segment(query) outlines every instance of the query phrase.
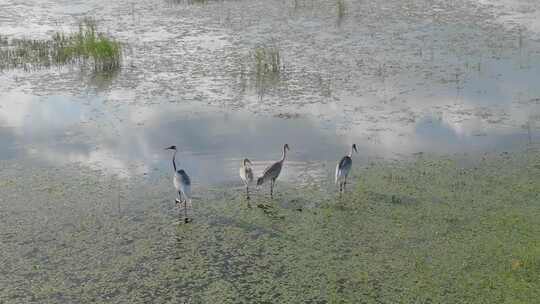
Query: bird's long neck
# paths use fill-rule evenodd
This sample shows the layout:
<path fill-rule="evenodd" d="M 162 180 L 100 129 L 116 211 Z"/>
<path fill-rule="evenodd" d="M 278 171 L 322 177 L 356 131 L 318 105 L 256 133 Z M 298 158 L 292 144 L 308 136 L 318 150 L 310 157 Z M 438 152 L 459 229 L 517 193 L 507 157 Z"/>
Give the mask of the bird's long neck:
<path fill-rule="evenodd" d="M 176 173 L 177 168 L 176 170 L 175 157 L 177 152 L 175 149 L 172 160 L 174 170 Z"/>
<path fill-rule="evenodd" d="M 351 147 L 351 150 L 348 156 L 349 156 L 351 159 L 354 151 L 354 147 L 355 146 Z"/>
<path fill-rule="evenodd" d="M 283 150 L 283 152 L 282 157 L 280 161 L 283 162 L 285 160 L 286 156 L 286 149 L 284 145 Z"/>

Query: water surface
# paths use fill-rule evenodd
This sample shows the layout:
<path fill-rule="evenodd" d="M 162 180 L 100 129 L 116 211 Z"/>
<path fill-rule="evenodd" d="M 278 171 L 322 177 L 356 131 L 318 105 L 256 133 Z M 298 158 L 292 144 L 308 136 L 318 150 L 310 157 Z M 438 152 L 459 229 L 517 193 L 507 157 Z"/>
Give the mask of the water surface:
<path fill-rule="evenodd" d="M 361 147 L 360 160 L 403 157 L 422 151 L 446 154 L 502 151 L 529 144 L 535 140 L 540 110 L 538 79 L 540 72 L 537 30 L 511 1 L 494 5 L 485 1 L 459 1 L 453 5 L 401 1 L 349 2 L 344 20 L 338 20 L 332 3 L 324 1 L 297 2 L 297 6 L 285 1 L 209 1 L 205 4 L 179 2 L 96 1 L 5 2 L 2 6 L 0 34 L 12 38 L 44 39 L 55 31 L 75 30 L 78 19 L 94 16 L 102 30 L 125 43 L 124 66 L 118 73 L 93 75 L 74 67 L 61 67 L 28 72 L 17 70 L 2 71 L 0 75 L 0 119 L 3 158 L 30 158 L 59 163 L 79 162 L 91 167 L 126 176 L 167 169 L 169 156 L 160 148 L 175 143 L 182 147 L 182 163 L 203 183 L 230 181 L 234 178 L 239 159 L 248 156 L 261 167 L 280 157 L 280 146 L 285 143 L 292 144 L 291 169 L 286 178 L 308 174 L 318 178 L 327 174 L 317 163 L 334 162 L 355 142 Z M 272 45 L 281 49 L 284 65 L 281 80 L 259 92 L 252 77 L 251 51 L 259 45 Z M 530 12 L 536 12 L 535 5 L 527 5 Z M 501 11 L 507 9 L 509 14 L 502 19 Z"/>

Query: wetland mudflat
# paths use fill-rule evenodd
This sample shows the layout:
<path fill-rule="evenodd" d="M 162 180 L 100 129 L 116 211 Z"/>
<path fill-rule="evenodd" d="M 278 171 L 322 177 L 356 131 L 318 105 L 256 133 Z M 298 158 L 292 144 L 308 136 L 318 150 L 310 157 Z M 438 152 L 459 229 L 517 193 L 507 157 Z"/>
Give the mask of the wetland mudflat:
<path fill-rule="evenodd" d="M 423 156 L 410 163 L 379 163 L 356 170 L 353 179 L 359 183 L 340 200 L 317 187 L 294 189 L 282 185 L 274 201 L 267 201 L 261 193 L 252 194 L 252 201 L 268 203 L 271 209 L 247 208 L 241 189 L 233 190 L 221 187 L 194 191 L 199 193 L 194 208 L 194 220 L 190 225 L 178 224 L 168 175 L 157 179 L 139 177 L 128 180 L 108 178 L 99 172 L 75 166 L 38 170 L 4 161 L 0 172 L 2 251 L 1 300 L 8 303 L 45 302 L 88 302 L 175 303 L 179 302 L 262 303 L 266 302 L 305 303 L 309 302 L 354 303 L 358 301 L 386 303 L 407 302 L 458 303 L 533 303 L 538 296 L 538 235 L 540 231 L 538 197 L 540 159 L 536 150 L 513 154 L 488 155 L 473 166 L 465 168 L 452 160 Z"/>
<path fill-rule="evenodd" d="M 78 302 L 153 303 L 534 303 L 539 296 L 539 190 L 540 50 L 539 4 L 532 1 L 494 0 L 422 1 L 119 1 L 0 1 L 0 54 L 10 47 L 10 41 L 46 41 L 55 33 L 77 33 L 82 20 L 94 20 L 100 33 L 121 47 L 121 66 L 104 70 L 75 63 L 30 69 L 0 64 L 0 148 L 0 303 L 74 303 Z M 278 158 L 284 142 L 292 146 L 273 201 L 254 189 L 252 209 L 243 201 L 244 187 L 237 174 L 241 159 L 249 157 L 256 173 Z M 171 180 L 170 155 L 162 149 L 173 144 L 181 147 L 181 163 L 193 179 L 194 223 L 178 226 Z M 339 201 L 331 181 L 336 160 L 349 150 L 352 142 L 358 145 L 348 193 Z"/>

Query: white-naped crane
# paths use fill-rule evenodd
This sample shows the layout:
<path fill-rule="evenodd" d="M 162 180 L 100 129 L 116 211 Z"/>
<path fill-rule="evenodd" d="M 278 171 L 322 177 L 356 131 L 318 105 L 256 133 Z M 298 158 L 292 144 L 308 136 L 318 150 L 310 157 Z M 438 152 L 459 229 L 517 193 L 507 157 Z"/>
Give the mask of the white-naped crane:
<path fill-rule="evenodd" d="M 341 158 L 336 167 L 335 176 L 335 182 L 337 186 L 339 182 L 339 192 L 340 194 L 345 191 L 346 186 L 347 182 L 347 177 L 352 167 L 352 158 L 353 152 L 359 153 L 355 144 L 353 144 L 351 150 L 351 152 L 347 155 Z"/>
<path fill-rule="evenodd" d="M 184 220 L 187 224 L 191 221 L 187 215 L 187 206 L 188 200 L 191 206 L 191 181 L 185 170 L 181 169 L 177 169 L 176 162 L 175 164 L 175 159 L 177 152 L 177 147 L 173 145 L 165 149 L 168 150 L 174 150 L 172 161 L 174 170 L 173 183 L 178 195 L 176 199 L 176 204 L 184 204 Z"/>
<path fill-rule="evenodd" d="M 247 158 L 245 158 L 242 162 L 239 171 L 240 178 L 241 178 L 246 188 L 246 199 L 248 200 L 250 199 L 249 190 L 249 185 L 253 182 L 254 176 L 253 171 L 251 167 L 251 161 Z"/>
<path fill-rule="evenodd" d="M 265 183 L 269 181 L 270 181 L 270 194 L 272 199 L 273 197 L 273 191 L 275 184 L 276 179 L 279 177 L 281 171 L 286 157 L 286 153 L 289 149 L 288 143 L 283 146 L 283 152 L 281 160 L 278 161 L 274 163 L 265 169 L 261 177 L 258 178 L 257 182 L 257 186 L 263 185 Z"/>

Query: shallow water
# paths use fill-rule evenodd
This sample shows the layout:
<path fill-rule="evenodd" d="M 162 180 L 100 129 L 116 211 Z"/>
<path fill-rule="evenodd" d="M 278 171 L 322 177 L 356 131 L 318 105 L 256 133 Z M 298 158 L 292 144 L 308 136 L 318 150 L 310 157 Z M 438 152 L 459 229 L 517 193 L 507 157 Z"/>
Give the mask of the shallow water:
<path fill-rule="evenodd" d="M 451 274 L 447 282 L 435 273 L 468 267 L 453 257 L 477 261 L 472 265 L 489 265 L 489 260 L 478 260 L 471 248 L 460 250 L 463 238 L 488 253 L 495 250 L 500 256 L 490 262 L 507 267 L 506 254 L 494 242 L 482 247 L 481 241 L 496 239 L 520 240 L 504 233 L 518 229 L 508 217 L 515 213 L 519 223 L 530 223 L 538 210 L 527 204 L 534 196 L 534 185 L 515 181 L 539 180 L 534 148 L 538 145 L 540 113 L 540 47 L 538 16 L 540 5 L 534 1 L 491 0 L 471 1 L 346 1 L 346 15 L 339 20 L 334 1 L 210 1 L 203 4 L 186 1 L 124 1 L 0 0 L 0 35 L 15 38 L 45 39 L 57 30 L 74 31 L 80 18 L 95 17 L 100 29 L 124 43 L 123 69 L 111 74 L 93 74 L 74 65 L 32 71 L 0 70 L 0 247 L 0 287 L 0 301 L 21 302 L 125 301 L 248 303 L 250 299 L 325 303 L 338 294 L 380 303 L 427 302 L 450 294 L 458 302 L 474 299 L 475 292 L 462 293 Z M 280 156 L 284 142 L 292 147 L 278 186 L 276 209 L 246 208 L 237 174 L 241 158 L 250 157 L 257 173 Z M 171 153 L 162 149 L 175 143 L 180 149 L 178 160 L 195 182 L 194 226 L 177 225 L 171 190 Z M 352 143 L 359 145 L 353 174 L 359 185 L 343 206 L 335 206 L 330 181 L 336 159 L 348 152 Z M 284 65 L 279 81 L 257 86 L 250 52 L 262 44 L 280 48 Z M 498 155 L 507 151 L 528 151 L 509 164 L 503 154 L 476 173 L 444 160 Z M 426 154 L 436 154 L 444 159 L 410 166 L 395 161 L 389 169 L 378 162 L 421 158 Z M 482 207 L 490 210 L 502 236 L 492 234 L 477 217 L 485 217 Z M 505 269 L 491 268 L 493 277 L 508 277 Z M 482 282 L 463 270 L 464 282 Z M 258 202 L 269 203 L 261 190 L 254 194 Z M 431 282 L 440 280 L 440 289 L 424 290 Z M 517 259 L 524 248 L 512 246 Z M 502 190 L 513 184 L 507 198 Z M 472 236 L 462 225 L 479 232 Z M 470 203 L 467 194 L 481 203 Z M 311 278 L 317 287 L 308 289 Z"/>
<path fill-rule="evenodd" d="M 536 132 L 522 129 L 486 131 L 469 134 L 467 130 L 456 130 L 441 118 L 430 116 L 423 117 L 409 130 L 403 130 L 398 134 L 386 134 L 369 137 L 350 131 L 340 131 L 336 122 L 326 121 L 322 124 L 315 119 L 305 116 L 287 119 L 279 116 L 259 115 L 240 110 L 226 113 L 212 111 L 211 107 L 180 106 L 176 104 L 150 105 L 119 105 L 105 101 L 99 97 L 76 99 L 72 97 L 53 96 L 41 97 L 12 93 L 0 97 L 11 102 L 3 105 L 0 111 L 0 118 L 3 122 L 2 148 L 0 159 L 20 159 L 37 164 L 55 164 L 60 166 L 72 163 L 77 163 L 112 174 L 126 177 L 166 172 L 171 169 L 171 153 L 163 148 L 175 143 L 180 149 L 178 161 L 199 185 L 238 181 L 237 170 L 242 158 L 249 157 L 254 163 L 256 172 L 260 172 L 273 160 L 280 159 L 282 143 L 288 143 L 292 146 L 283 179 L 298 181 L 321 181 L 327 178 L 327 174 L 338 156 L 349 152 L 349 145 L 355 141 L 361 152 L 355 158 L 363 163 L 380 159 L 393 159 L 406 158 L 420 152 L 449 154 L 515 150 L 537 140 Z"/>
<path fill-rule="evenodd" d="M 538 79 L 540 58 L 536 29 L 517 17 L 513 23 L 499 18 L 501 6 L 464 1 L 451 6 L 428 1 L 433 10 L 426 10 L 417 2 L 350 2 L 344 19 L 337 24 L 330 3 L 299 1 L 297 8 L 284 1 L 259 2 L 225 1 L 190 4 L 186 2 L 169 2 L 51 1 L 44 3 L 7 1 L 1 14 L 0 34 L 13 38 L 45 38 L 55 30 L 69 30 L 83 16 L 94 16 L 102 30 L 125 43 L 124 68 L 114 75 L 90 75 L 71 66 L 28 72 L 13 70 L 0 73 L 0 123 L 3 145 L 2 158 L 27 157 L 60 163 L 78 162 L 121 175 L 147 173 L 153 170 L 166 170 L 168 155 L 159 149 L 175 143 L 183 147 L 182 161 L 202 184 L 232 180 L 239 159 L 246 155 L 263 165 L 280 156 L 280 145 L 288 141 L 294 148 L 291 157 L 295 176 L 307 171 L 315 177 L 325 175 L 313 162 L 334 161 L 354 142 L 362 146 L 359 160 L 402 157 L 421 152 L 449 154 L 506 150 L 535 141 L 540 110 Z M 285 66 L 281 81 L 260 92 L 252 85 L 249 60 L 253 47 L 269 43 L 281 49 Z"/>

